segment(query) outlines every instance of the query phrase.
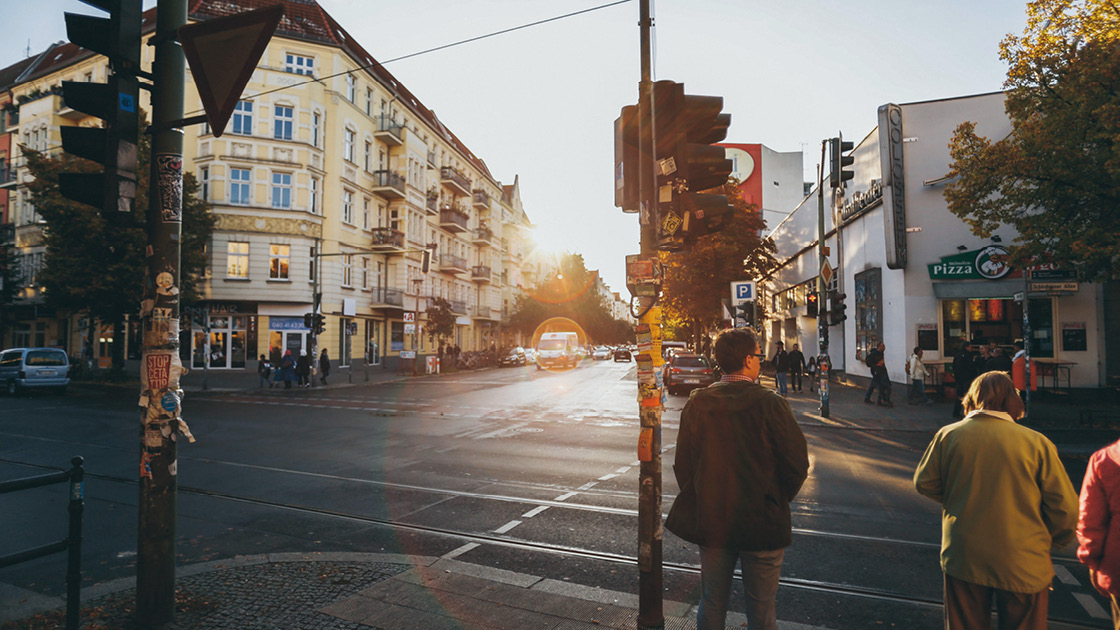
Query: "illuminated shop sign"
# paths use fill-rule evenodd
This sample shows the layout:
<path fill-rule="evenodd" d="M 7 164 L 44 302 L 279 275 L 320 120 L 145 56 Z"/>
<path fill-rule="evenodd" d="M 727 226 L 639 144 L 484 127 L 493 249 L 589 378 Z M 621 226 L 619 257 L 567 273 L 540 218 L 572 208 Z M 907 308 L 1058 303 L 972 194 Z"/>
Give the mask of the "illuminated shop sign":
<path fill-rule="evenodd" d="M 850 199 L 841 208 L 840 213 L 842 222 L 846 222 L 863 211 L 882 201 L 883 191 L 882 180 L 875 180 L 866 192 L 855 192 Z"/>
<path fill-rule="evenodd" d="M 1008 251 L 1002 247 L 996 246 L 990 246 L 977 250 L 969 251 L 958 254 L 942 257 L 940 262 L 927 265 L 930 278 L 935 280 L 942 279 L 973 280 L 986 279 L 993 280 L 1003 278 L 1011 272 L 1011 268 L 1007 263 Z"/>

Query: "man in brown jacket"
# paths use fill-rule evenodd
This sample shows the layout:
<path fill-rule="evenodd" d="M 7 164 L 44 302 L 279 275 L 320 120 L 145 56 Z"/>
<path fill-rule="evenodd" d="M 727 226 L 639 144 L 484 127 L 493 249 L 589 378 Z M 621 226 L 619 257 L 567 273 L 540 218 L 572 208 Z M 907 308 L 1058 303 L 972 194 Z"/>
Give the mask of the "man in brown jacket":
<path fill-rule="evenodd" d="M 757 340 L 752 330 L 737 329 L 723 332 L 715 343 L 715 357 L 724 374 L 720 382 L 694 392 L 682 411 L 674 468 L 680 491 L 666 520 L 666 528 L 682 539 L 700 545 L 702 592 L 697 621 L 698 630 L 723 629 L 735 565 L 741 563 L 748 623 L 750 630 L 777 630 L 775 601 L 784 549 L 791 544 L 791 518 L 790 505 L 808 475 L 807 443 L 785 399 L 757 383 L 760 369 Z"/>

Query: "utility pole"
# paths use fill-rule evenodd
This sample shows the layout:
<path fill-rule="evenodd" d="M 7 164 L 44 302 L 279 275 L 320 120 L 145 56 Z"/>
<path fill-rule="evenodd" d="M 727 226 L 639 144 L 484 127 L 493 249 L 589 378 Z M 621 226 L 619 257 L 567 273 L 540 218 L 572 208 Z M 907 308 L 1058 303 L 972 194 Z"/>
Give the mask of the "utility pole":
<path fill-rule="evenodd" d="M 828 352 L 829 344 L 828 311 L 825 307 L 827 297 L 827 287 L 822 273 L 818 273 L 817 279 L 818 303 L 818 328 L 819 348 L 818 365 L 819 379 L 820 413 L 822 417 L 826 418 L 830 417 L 829 401 L 829 384 L 831 364 Z M 828 263 L 825 251 L 825 230 L 823 188 L 823 176 L 826 140 L 821 142 L 821 160 L 818 167 L 818 243 L 819 269 L 823 270 Z"/>
<path fill-rule="evenodd" d="M 182 419 L 179 377 L 183 369 L 179 358 L 180 270 L 182 205 L 182 159 L 183 131 L 180 125 L 184 111 L 185 57 L 176 32 L 187 22 L 187 0 L 158 0 L 155 34 L 151 38 L 155 51 L 152 75 L 152 138 L 148 218 L 148 274 L 142 311 L 142 413 L 136 593 L 137 621 L 142 626 L 159 626 L 175 619 L 175 551 L 177 475 L 177 436 L 194 440 Z"/>

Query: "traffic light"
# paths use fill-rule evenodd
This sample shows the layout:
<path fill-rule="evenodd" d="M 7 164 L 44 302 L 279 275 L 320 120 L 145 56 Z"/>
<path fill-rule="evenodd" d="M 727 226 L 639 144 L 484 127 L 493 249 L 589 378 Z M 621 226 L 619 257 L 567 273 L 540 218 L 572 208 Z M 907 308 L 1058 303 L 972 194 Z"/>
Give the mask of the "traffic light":
<path fill-rule="evenodd" d="M 807 296 L 807 316 L 814 318 L 818 317 L 819 311 L 819 294 L 815 291 L 810 291 Z"/>
<path fill-rule="evenodd" d="M 843 322 L 847 317 L 845 312 L 846 308 L 845 300 L 847 295 L 836 291 L 832 291 L 829 296 L 830 308 L 829 313 L 830 325 L 837 325 Z"/>
<path fill-rule="evenodd" d="M 657 200 L 659 212 L 659 249 L 671 251 L 683 249 L 702 236 L 720 231 L 729 223 L 733 210 L 726 195 L 701 193 L 725 184 L 733 169 L 733 162 L 726 157 L 725 148 L 713 145 L 725 138 L 731 121 L 731 115 L 722 113 L 723 98 L 714 96 L 685 95 L 683 84 L 670 81 L 658 81 L 653 86 L 652 112 L 657 180 Z"/>
<path fill-rule="evenodd" d="M 312 318 L 312 329 L 316 336 L 321 335 L 325 330 L 325 317 L 320 313 L 315 313 Z"/>
<path fill-rule="evenodd" d="M 853 171 L 846 168 L 851 166 L 854 162 L 854 157 L 849 155 L 845 156 L 844 153 L 851 151 L 854 147 L 854 143 L 842 141 L 842 136 L 829 139 L 830 151 L 830 185 L 832 189 L 842 187 L 846 181 L 853 179 L 854 175 Z"/>
<path fill-rule="evenodd" d="M 744 302 L 736 305 L 737 318 L 743 321 L 746 327 L 754 327 L 754 316 L 753 318 L 754 310 L 752 302 Z"/>
<path fill-rule="evenodd" d="M 82 0 L 88 4 L 110 12 L 109 19 L 70 13 L 65 14 L 68 35 L 72 43 L 107 57 L 112 71 L 108 83 L 62 81 L 63 98 L 67 107 L 105 120 L 105 128 L 67 126 L 61 128 L 62 146 L 65 152 L 97 162 L 105 167 L 101 173 L 61 173 L 59 177 L 60 192 L 64 197 L 99 208 L 109 216 L 121 216 L 134 210 L 136 192 L 137 150 L 139 117 L 137 72 L 139 68 L 141 31 L 141 0 Z"/>
<path fill-rule="evenodd" d="M 640 162 L 639 153 L 639 106 L 630 105 L 622 108 L 620 115 L 614 122 L 615 146 L 615 206 L 628 213 L 635 213 L 639 211 L 640 202 L 639 175 Z"/>
<path fill-rule="evenodd" d="M 432 253 L 430 249 L 423 249 L 421 256 L 421 263 L 422 273 L 426 274 L 430 272 Z"/>
<path fill-rule="evenodd" d="M 304 328 L 311 329 L 314 324 L 314 319 L 312 313 L 304 313 Z"/>

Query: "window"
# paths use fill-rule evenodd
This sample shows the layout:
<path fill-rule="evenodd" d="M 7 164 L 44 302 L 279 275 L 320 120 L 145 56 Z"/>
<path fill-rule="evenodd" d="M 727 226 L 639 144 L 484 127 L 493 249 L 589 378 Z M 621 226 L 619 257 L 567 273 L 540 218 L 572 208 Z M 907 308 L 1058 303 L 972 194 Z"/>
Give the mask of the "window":
<path fill-rule="evenodd" d="M 304 75 L 313 75 L 314 63 L 313 58 L 309 57 L 292 54 L 287 54 L 285 70 L 292 73 Z"/>
<path fill-rule="evenodd" d="M 353 223 L 352 209 L 353 201 L 353 193 L 348 190 L 343 190 L 342 209 L 342 221 L 349 224 Z"/>
<path fill-rule="evenodd" d="M 356 80 L 353 74 L 346 74 L 346 98 L 352 103 L 354 103 L 356 99 Z"/>
<path fill-rule="evenodd" d="M 247 205 L 250 203 L 250 169 L 231 168 L 230 173 L 230 204 Z"/>
<path fill-rule="evenodd" d="M 248 278 L 249 258 L 249 243 L 245 242 L 228 242 L 227 247 L 227 278 Z"/>
<path fill-rule="evenodd" d="M 316 147 L 320 147 L 321 125 L 321 114 L 318 112 L 314 112 L 312 116 L 312 145 Z"/>
<path fill-rule="evenodd" d="M 309 281 L 314 281 L 315 277 L 316 261 L 316 249 L 314 246 L 310 248 L 309 261 Z"/>
<path fill-rule="evenodd" d="M 344 159 L 353 163 L 355 158 L 354 151 L 355 153 L 355 131 L 347 128 L 344 132 Z"/>
<path fill-rule="evenodd" d="M 292 138 L 294 115 L 294 111 L 293 107 L 285 105 L 276 105 L 274 109 L 275 114 L 274 123 L 274 139 L 291 140 Z"/>
<path fill-rule="evenodd" d="M 366 198 L 363 200 L 362 229 L 366 230 L 370 229 L 371 207 L 371 203 L 370 199 Z"/>
<path fill-rule="evenodd" d="M 320 183 L 319 178 L 313 176 L 310 181 L 309 204 L 309 211 L 313 214 L 318 214 L 318 206 Z"/>
<path fill-rule="evenodd" d="M 367 140 L 364 144 L 364 149 L 363 166 L 368 173 L 371 169 L 372 151 L 372 143 Z"/>
<path fill-rule="evenodd" d="M 273 173 L 272 178 L 272 208 L 287 209 L 291 208 L 292 173 Z"/>
<path fill-rule="evenodd" d="M 290 246 L 286 245 L 270 244 L 269 273 L 269 279 L 289 279 L 290 250 Z"/>
<path fill-rule="evenodd" d="M 373 91 L 371 88 L 367 88 L 366 93 L 365 112 L 368 116 L 372 116 Z"/>
<path fill-rule="evenodd" d="M 342 256 L 343 262 L 343 278 L 342 283 L 344 287 L 352 287 L 353 265 L 353 256 L 349 254 Z"/>
<path fill-rule="evenodd" d="M 360 260 L 361 286 L 364 290 L 369 288 L 369 276 L 370 266 L 368 257 L 362 257 Z"/>
<path fill-rule="evenodd" d="M 200 198 L 205 201 L 209 199 L 209 187 L 210 183 L 209 172 L 209 167 L 202 167 L 199 174 L 200 184 Z"/>
<path fill-rule="evenodd" d="M 243 135 L 252 135 L 252 101 L 241 100 L 236 104 L 233 114 L 233 124 L 232 133 Z"/>

